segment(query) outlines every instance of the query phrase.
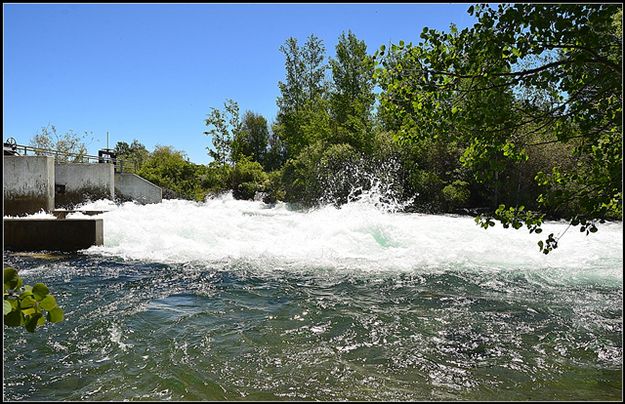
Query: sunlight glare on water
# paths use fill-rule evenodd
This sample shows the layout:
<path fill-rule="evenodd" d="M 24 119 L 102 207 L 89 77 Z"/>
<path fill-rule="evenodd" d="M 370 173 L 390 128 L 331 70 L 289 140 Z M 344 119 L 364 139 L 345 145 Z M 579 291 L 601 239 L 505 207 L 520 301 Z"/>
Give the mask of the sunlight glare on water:
<path fill-rule="evenodd" d="M 547 222 L 541 235 L 496 226 L 484 231 L 470 217 L 398 213 L 367 193 L 345 205 L 299 211 L 281 203 L 271 206 L 226 195 L 201 203 L 177 200 L 144 206 L 132 203 L 118 205 L 101 199 L 82 208 L 103 211 L 105 244 L 74 254 L 61 254 L 44 259 L 40 255 L 4 252 L 5 262 L 18 268 L 26 283 L 45 282 L 65 311 L 65 320 L 30 334 L 18 329 L 5 329 L 5 399 L 17 400 L 455 400 L 619 400 L 622 395 L 622 223 L 606 223 L 588 237 L 563 223 Z M 564 233 L 557 249 L 545 256 L 535 244 L 550 232 L 557 236 Z"/>

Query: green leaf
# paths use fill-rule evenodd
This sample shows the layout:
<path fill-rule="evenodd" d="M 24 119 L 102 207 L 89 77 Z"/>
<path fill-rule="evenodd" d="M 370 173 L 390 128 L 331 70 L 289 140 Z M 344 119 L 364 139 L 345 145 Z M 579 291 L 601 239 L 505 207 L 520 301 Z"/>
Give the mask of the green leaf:
<path fill-rule="evenodd" d="M 6 300 L 4 300 L 3 305 L 3 315 L 5 316 L 11 312 L 13 308 L 11 304 Z"/>
<path fill-rule="evenodd" d="M 21 299 L 20 304 L 20 308 L 24 309 L 25 308 L 30 308 L 34 306 L 35 306 L 36 302 L 34 298 L 31 296 L 26 296 L 25 298 Z"/>
<path fill-rule="evenodd" d="M 32 307 L 30 308 L 24 308 L 21 310 L 23 315 L 26 316 L 30 316 L 35 313 L 38 312 L 36 308 Z"/>
<path fill-rule="evenodd" d="M 27 297 L 28 296 L 33 296 L 33 292 L 30 290 L 26 290 L 20 294 L 19 297 L 21 299 L 23 299 Z"/>
<path fill-rule="evenodd" d="M 26 319 L 25 328 L 30 332 L 34 332 L 37 326 L 38 322 L 38 320 L 42 317 L 42 313 L 35 313 Z"/>
<path fill-rule="evenodd" d="M 22 325 L 23 321 L 23 315 L 21 311 L 22 310 L 15 310 L 10 313 L 4 316 L 4 321 L 5 325 L 9 326 L 14 327 Z"/>
<path fill-rule="evenodd" d="M 3 275 L 3 279 L 4 283 L 8 283 L 8 282 L 16 279 L 17 277 L 17 272 L 14 268 L 10 267 L 5 267 L 4 270 Z"/>
<path fill-rule="evenodd" d="M 49 294 L 49 290 L 46 285 L 42 283 L 39 283 L 35 284 L 32 291 L 37 301 L 38 300 L 39 301 Z"/>
<path fill-rule="evenodd" d="M 18 274 L 16 269 L 9 267 L 5 267 L 3 273 L 4 291 L 11 289 L 18 289 L 22 285 L 22 281 Z"/>
<path fill-rule="evenodd" d="M 57 307 L 48 312 L 47 317 L 48 321 L 55 323 L 62 321 L 63 321 L 64 317 L 64 313 L 63 310 Z"/>
<path fill-rule="evenodd" d="M 44 310 L 49 311 L 57 307 L 56 299 L 52 295 L 48 295 L 43 299 L 41 300 L 40 304 L 39 304 L 41 308 L 46 309 Z"/>

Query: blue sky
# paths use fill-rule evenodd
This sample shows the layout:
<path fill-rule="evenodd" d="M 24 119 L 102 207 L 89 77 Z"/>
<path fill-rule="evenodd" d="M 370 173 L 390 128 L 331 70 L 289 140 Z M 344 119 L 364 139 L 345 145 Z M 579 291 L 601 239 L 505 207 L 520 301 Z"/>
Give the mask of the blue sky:
<path fill-rule="evenodd" d="M 14 137 L 19 144 L 28 144 L 33 135 L 46 125 L 53 124 L 61 134 L 72 129 L 76 133 L 90 132 L 85 139 L 91 155 L 106 146 L 106 134 L 108 130 L 110 148 L 118 141 L 130 142 L 136 138 L 150 150 L 156 145 L 170 145 L 185 152 L 194 163 L 210 162 L 206 149 L 211 143 L 205 132 L 204 120 L 212 107 L 222 108 L 224 100 L 231 98 L 238 102 L 242 111 L 249 110 L 263 114 L 270 122 L 275 119 L 279 80 L 284 80 L 284 59 L 278 48 L 290 36 L 296 37 L 302 44 L 308 35 L 315 34 L 324 41 L 327 56 L 334 56 L 334 48 L 341 32 L 350 30 L 366 42 L 370 54 L 382 44 L 396 43 L 400 40 L 416 42 L 423 27 L 447 29 L 452 22 L 460 28 L 471 25 L 474 19 L 465 12 L 470 4 L 351 4 L 4 4 L 3 138 Z"/>

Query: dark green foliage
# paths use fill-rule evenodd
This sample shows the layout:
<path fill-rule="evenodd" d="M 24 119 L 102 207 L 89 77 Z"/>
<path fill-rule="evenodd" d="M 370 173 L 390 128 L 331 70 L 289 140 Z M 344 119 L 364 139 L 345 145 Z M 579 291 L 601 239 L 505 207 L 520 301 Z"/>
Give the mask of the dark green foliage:
<path fill-rule="evenodd" d="M 169 146 L 157 146 L 144 163 L 138 173 L 139 175 L 155 184 L 173 191 L 173 196 L 189 199 L 203 199 L 203 194 L 200 185 L 200 179 L 198 174 L 202 171 L 201 167 L 188 161 L 184 153 L 176 150 Z"/>
<path fill-rule="evenodd" d="M 226 190 L 230 189 L 229 185 L 232 169 L 231 165 L 219 163 L 214 161 L 206 166 L 199 166 L 197 171 L 199 179 L 200 188 L 207 194 L 216 195 L 226 191 Z"/>
<path fill-rule="evenodd" d="M 268 172 L 271 172 L 277 170 L 282 167 L 286 160 L 286 149 L 282 141 L 278 135 L 272 130 L 268 138 L 268 148 L 265 154 L 263 165 L 264 169 Z"/>
<path fill-rule="evenodd" d="M 245 158 L 260 163 L 264 166 L 269 138 L 269 131 L 266 119 L 261 115 L 248 111 L 244 114 L 241 126 L 241 130 L 236 133 L 232 143 L 232 151 L 233 161 L 237 162 Z"/>
<path fill-rule="evenodd" d="M 10 267 L 5 267 L 3 275 L 4 291 L 3 308 L 4 322 L 5 326 L 15 327 L 22 326 L 29 332 L 34 332 L 37 326 L 45 325 L 46 321 L 54 323 L 63 321 L 64 317 L 63 310 L 57 306 L 56 300 L 54 296 L 50 294 L 48 287 L 42 283 L 38 283 L 33 286 L 25 285 L 15 269 Z"/>
<path fill-rule="evenodd" d="M 319 142 L 307 147 L 301 152 L 297 158 L 287 160 L 282 170 L 282 179 L 285 195 L 285 201 L 293 203 L 298 203 L 308 207 L 313 206 L 318 202 L 322 192 L 318 179 L 318 164 L 323 153 L 323 145 Z"/>
<path fill-rule="evenodd" d="M 528 194 L 534 197 L 527 205 L 573 222 L 578 215 L 591 219 L 622 218 L 622 38 L 621 7 L 617 5 L 555 5 L 503 4 L 493 8 L 486 6 L 472 6 L 469 11 L 477 17 L 478 23 L 459 32 L 453 25 L 448 33 L 424 28 L 419 45 L 405 44 L 402 40 L 388 49 L 381 47 L 376 56 L 382 65 L 375 73 L 381 87 L 381 117 L 386 128 L 397 131 L 399 140 L 407 146 L 430 138 L 456 142 L 464 150 L 459 160 L 476 182 L 492 195 L 488 205 L 494 208 L 501 202 L 515 207 L 500 209 L 478 220 L 487 228 L 491 217 L 517 229 L 524 222 L 531 231 L 540 228 L 544 215 L 520 211 L 520 202 Z M 547 252 L 558 244 L 552 236 L 540 248 Z M 547 156 L 540 148 L 555 145 L 558 156 Z"/>
<path fill-rule="evenodd" d="M 145 146 L 136 139 L 134 139 L 130 145 L 125 142 L 117 142 L 114 151 L 116 155 L 118 169 L 121 171 L 135 173 L 139 172 L 143 164 L 149 158 L 149 153 Z"/>
<path fill-rule="evenodd" d="M 265 190 L 267 180 L 268 180 L 267 174 L 263 170 L 261 164 L 255 161 L 251 161 L 248 157 L 244 157 L 236 163 L 230 174 L 230 184 L 234 199 L 242 199 L 253 200 L 257 192 L 261 192 Z"/>
<path fill-rule="evenodd" d="M 279 201 L 284 201 L 286 197 L 282 182 L 282 170 L 277 170 L 272 172 L 268 173 L 267 177 L 266 185 L 264 190 L 265 194 L 263 198 L 263 202 L 270 204 L 274 204 Z"/>
<path fill-rule="evenodd" d="M 367 157 L 349 144 L 334 144 L 328 145 L 318 141 L 304 149 L 296 159 L 289 159 L 282 170 L 282 184 L 284 188 L 284 196 L 286 201 L 305 207 L 311 207 L 326 204 L 341 205 L 356 197 L 362 192 L 371 189 L 374 173 L 378 172 L 377 178 L 383 179 L 386 175 L 382 166 L 389 160 L 383 159 L 379 160 Z"/>
<path fill-rule="evenodd" d="M 373 130 L 372 108 L 375 100 L 373 75 L 374 71 L 374 65 L 373 58 L 366 53 L 366 44 L 360 40 L 350 31 L 347 35 L 341 34 L 336 49 L 336 58 L 330 59 L 329 63 L 331 68 L 333 83 L 330 94 L 330 106 L 332 118 L 333 137 L 332 143 L 348 143 L 358 150 L 364 151 L 368 154 L 372 152 Z"/>

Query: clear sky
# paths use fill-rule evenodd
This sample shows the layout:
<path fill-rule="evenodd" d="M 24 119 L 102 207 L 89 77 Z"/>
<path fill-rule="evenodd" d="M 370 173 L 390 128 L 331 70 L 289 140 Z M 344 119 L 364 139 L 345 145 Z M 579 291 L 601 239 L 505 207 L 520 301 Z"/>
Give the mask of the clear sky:
<path fill-rule="evenodd" d="M 210 161 L 206 151 L 211 142 L 205 131 L 204 120 L 212 107 L 222 108 L 225 100 L 230 97 L 239 103 L 241 111 L 250 110 L 263 115 L 271 122 L 277 114 L 278 80 L 284 80 L 284 59 L 278 48 L 291 35 L 303 43 L 308 35 L 315 34 L 324 41 L 327 56 L 335 56 L 334 48 L 341 33 L 350 30 L 366 42 L 370 54 L 382 44 L 396 43 L 400 40 L 417 43 L 423 27 L 447 29 L 452 22 L 460 28 L 473 24 L 473 18 L 466 13 L 469 4 L 351 4 L 4 4 L 3 69 L 3 138 L 14 137 L 19 144 L 28 144 L 35 133 L 48 124 L 54 124 L 59 132 L 92 133 L 86 140 L 90 155 L 106 147 L 106 134 L 108 130 L 110 148 L 118 141 L 130 142 L 136 138 L 150 150 L 156 145 L 170 145 L 185 152 L 194 163 L 206 163 Z"/>

